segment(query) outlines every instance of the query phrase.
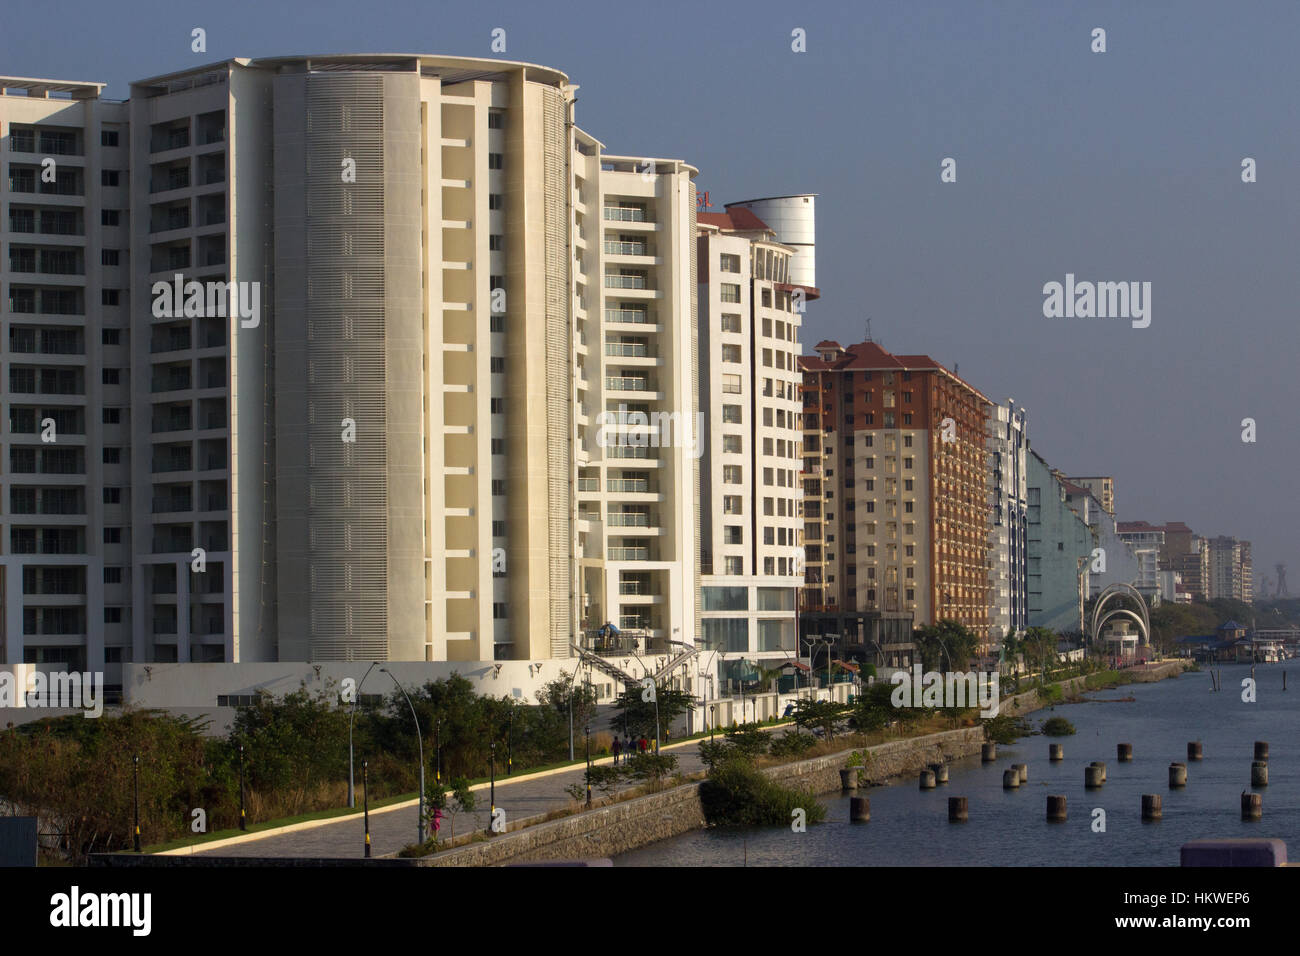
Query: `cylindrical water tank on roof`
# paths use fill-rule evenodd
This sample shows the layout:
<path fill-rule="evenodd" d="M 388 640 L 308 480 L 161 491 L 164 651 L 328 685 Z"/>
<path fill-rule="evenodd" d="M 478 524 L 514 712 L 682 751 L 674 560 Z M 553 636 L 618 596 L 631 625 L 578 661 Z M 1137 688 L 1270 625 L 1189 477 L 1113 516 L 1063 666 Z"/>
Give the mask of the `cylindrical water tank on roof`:
<path fill-rule="evenodd" d="M 725 208 L 742 207 L 750 210 L 776 233 L 776 240 L 797 250 L 792 258 L 790 282 L 797 285 L 816 287 L 815 272 L 815 194 L 799 194 L 788 196 L 772 197 L 728 203 Z"/>

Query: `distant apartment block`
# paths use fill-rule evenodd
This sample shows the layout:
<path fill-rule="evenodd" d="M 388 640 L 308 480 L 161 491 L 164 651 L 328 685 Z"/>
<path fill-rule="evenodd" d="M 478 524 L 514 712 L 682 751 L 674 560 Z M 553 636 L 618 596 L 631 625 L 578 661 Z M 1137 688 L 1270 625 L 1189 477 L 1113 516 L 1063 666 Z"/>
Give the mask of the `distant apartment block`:
<path fill-rule="evenodd" d="M 804 357 L 805 505 L 805 539 L 810 551 L 805 600 L 810 612 L 835 615 L 838 608 L 862 614 L 911 616 L 918 626 L 952 618 L 970 628 L 987 644 L 990 632 L 990 606 L 987 435 L 993 403 L 967 383 L 926 355 L 894 355 L 872 342 L 847 347 L 826 340 L 815 347 L 816 357 Z M 823 535 L 820 565 L 812 561 L 815 534 Z M 808 516 L 808 505 L 820 505 L 820 514 Z"/>
<path fill-rule="evenodd" d="M 1103 509 L 1114 518 L 1115 513 L 1114 480 L 1111 476 L 1062 476 L 1067 481 L 1087 489 L 1100 504 Z"/>
<path fill-rule="evenodd" d="M 991 600 L 990 617 L 990 632 L 993 642 L 1023 632 L 1028 625 L 1027 524 L 1029 443 L 1025 410 L 1009 400 L 1006 405 L 995 405 L 988 421 L 989 483 L 989 547 Z"/>
<path fill-rule="evenodd" d="M 1095 556 L 1089 561 L 1089 573 L 1085 581 L 1087 588 L 1085 593 L 1088 598 L 1095 598 L 1109 585 L 1117 583 L 1137 585 L 1141 578 L 1140 562 L 1133 550 L 1118 533 L 1116 520 L 1112 514 L 1104 509 L 1096 495 L 1086 487 L 1074 483 L 1069 479 L 1063 479 L 1061 483 L 1065 491 L 1065 502 L 1089 527 L 1093 535 Z"/>
<path fill-rule="evenodd" d="M 1083 595 L 1089 592 L 1089 577 L 1095 538 L 1092 529 L 1067 501 L 1069 491 L 1038 452 L 1031 451 L 1028 457 L 1027 498 L 1028 624 L 1062 631 L 1080 632 L 1082 628 Z"/>
<path fill-rule="evenodd" d="M 1205 540 L 1208 553 L 1208 599 L 1224 598 L 1249 603 L 1253 603 L 1253 572 L 1250 542 L 1227 536 L 1219 536 Z"/>

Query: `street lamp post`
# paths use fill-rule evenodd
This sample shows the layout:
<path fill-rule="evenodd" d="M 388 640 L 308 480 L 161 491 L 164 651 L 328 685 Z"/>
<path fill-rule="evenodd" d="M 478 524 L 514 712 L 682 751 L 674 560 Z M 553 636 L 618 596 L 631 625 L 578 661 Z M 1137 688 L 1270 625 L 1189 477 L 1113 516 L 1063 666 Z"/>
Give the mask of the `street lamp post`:
<path fill-rule="evenodd" d="M 139 818 L 139 798 L 138 777 L 139 757 L 137 753 L 133 758 L 134 824 L 134 851 L 142 854 L 141 832 Z"/>
<path fill-rule="evenodd" d="M 591 767 L 590 744 L 590 729 L 589 724 L 584 727 L 585 743 L 585 751 L 586 771 L 585 776 L 586 798 L 586 806 L 591 807 L 591 786 L 590 773 Z"/>
<path fill-rule="evenodd" d="M 418 717 L 410 697 L 395 676 L 386 668 L 380 668 L 381 672 L 386 673 L 391 677 L 407 702 L 412 714 L 417 735 L 417 742 L 419 761 L 419 792 L 417 828 L 418 832 L 417 845 L 422 845 L 425 841 L 425 781 L 422 748 L 422 736 L 420 730 Z"/>
<path fill-rule="evenodd" d="M 435 730 L 436 736 L 435 740 L 436 752 L 436 775 L 435 779 L 437 787 L 441 788 L 441 738 L 440 734 L 441 716 L 436 717 Z"/>
<path fill-rule="evenodd" d="M 507 759 L 507 776 L 512 775 L 513 759 L 513 721 L 514 707 L 512 703 L 509 710 L 509 721 Z"/>
<path fill-rule="evenodd" d="M 245 787 L 244 780 L 244 747 L 241 741 L 238 747 L 239 761 L 240 812 L 239 827 L 240 831 L 246 831 Z"/>
<path fill-rule="evenodd" d="M 364 853 L 365 858 L 371 858 L 371 845 L 368 810 L 368 761 L 363 760 L 363 789 L 365 842 Z"/>
<path fill-rule="evenodd" d="M 496 741 L 492 740 L 490 746 L 490 819 L 495 818 L 495 755 Z"/>
<path fill-rule="evenodd" d="M 349 717 L 349 768 L 348 791 L 348 808 L 355 808 L 354 772 L 353 728 L 357 699 L 360 695 L 361 686 L 372 669 L 377 666 L 377 662 L 372 662 L 366 673 L 355 689 Z"/>
<path fill-rule="evenodd" d="M 710 742 L 713 742 L 716 723 L 716 704 L 710 704 L 709 708 L 711 717 L 710 722 Z"/>

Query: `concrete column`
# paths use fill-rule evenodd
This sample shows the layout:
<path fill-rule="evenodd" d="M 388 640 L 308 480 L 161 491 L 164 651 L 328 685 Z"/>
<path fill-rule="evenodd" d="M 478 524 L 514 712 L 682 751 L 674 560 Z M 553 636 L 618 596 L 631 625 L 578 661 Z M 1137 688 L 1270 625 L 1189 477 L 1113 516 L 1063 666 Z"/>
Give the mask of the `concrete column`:
<path fill-rule="evenodd" d="M 1162 797 L 1158 794 L 1144 794 L 1141 798 L 1141 812 L 1143 821 L 1159 821 L 1162 817 Z"/>
<path fill-rule="evenodd" d="M 969 820 L 968 807 L 968 797 L 950 797 L 948 803 L 948 817 L 950 822 L 965 822 Z"/>
<path fill-rule="evenodd" d="M 1048 822 L 1064 822 L 1067 818 L 1067 797 L 1064 795 L 1048 795 L 1046 817 Z"/>
<path fill-rule="evenodd" d="M 1169 785 L 1170 789 L 1177 789 L 1185 787 L 1187 783 L 1187 768 L 1185 764 L 1176 762 L 1169 765 Z"/>
<path fill-rule="evenodd" d="M 188 560 L 180 560 L 176 564 L 177 586 L 177 632 L 176 636 L 177 662 L 186 663 L 191 661 L 190 605 L 191 606 L 189 583 L 190 565 Z"/>

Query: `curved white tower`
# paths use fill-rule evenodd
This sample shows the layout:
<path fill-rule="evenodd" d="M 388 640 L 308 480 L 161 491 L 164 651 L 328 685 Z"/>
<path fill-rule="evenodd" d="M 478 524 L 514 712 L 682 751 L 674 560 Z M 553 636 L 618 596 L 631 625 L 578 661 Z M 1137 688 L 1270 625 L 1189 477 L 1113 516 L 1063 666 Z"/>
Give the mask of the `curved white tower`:
<path fill-rule="evenodd" d="M 749 209 L 775 231 L 778 242 L 798 250 L 791 261 L 790 270 L 792 284 L 816 288 L 815 271 L 815 194 L 798 194 L 741 201 L 726 204 L 726 208 L 741 207 Z"/>

